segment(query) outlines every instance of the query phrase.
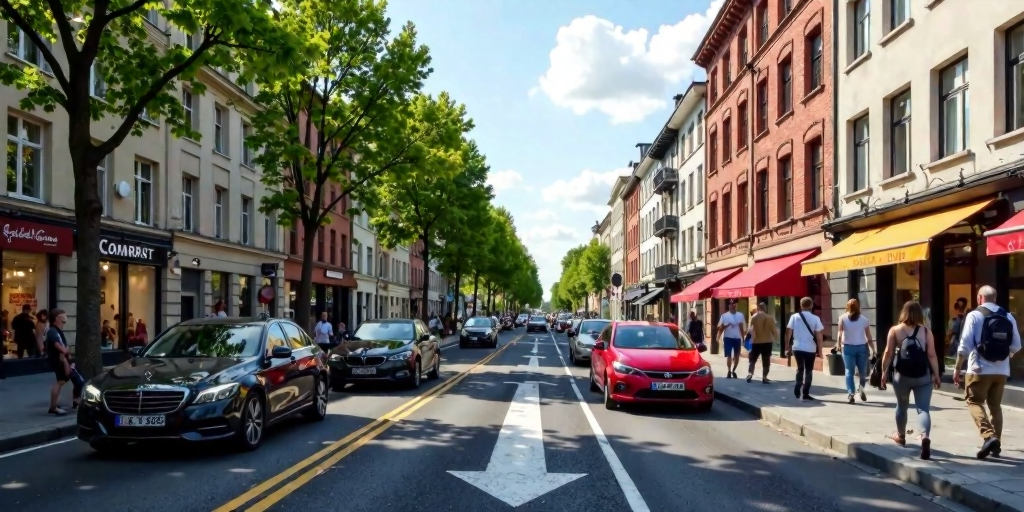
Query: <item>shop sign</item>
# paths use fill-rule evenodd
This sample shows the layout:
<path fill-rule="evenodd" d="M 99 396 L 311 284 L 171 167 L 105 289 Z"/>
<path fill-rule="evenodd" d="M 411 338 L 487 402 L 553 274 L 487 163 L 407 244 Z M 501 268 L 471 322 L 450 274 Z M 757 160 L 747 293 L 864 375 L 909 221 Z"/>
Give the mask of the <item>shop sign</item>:
<path fill-rule="evenodd" d="M 136 241 L 126 240 L 117 240 L 101 237 L 99 245 L 100 252 L 103 257 L 143 262 L 155 265 L 163 265 L 166 261 L 166 249 Z"/>
<path fill-rule="evenodd" d="M 325 270 L 325 277 L 334 279 L 343 280 L 345 275 L 341 272 L 330 270 Z"/>
<path fill-rule="evenodd" d="M 54 253 L 68 256 L 72 254 L 74 246 L 74 233 L 72 229 L 47 225 L 16 219 L 2 218 L 0 222 L 0 247 L 6 249 L 40 253 Z"/>

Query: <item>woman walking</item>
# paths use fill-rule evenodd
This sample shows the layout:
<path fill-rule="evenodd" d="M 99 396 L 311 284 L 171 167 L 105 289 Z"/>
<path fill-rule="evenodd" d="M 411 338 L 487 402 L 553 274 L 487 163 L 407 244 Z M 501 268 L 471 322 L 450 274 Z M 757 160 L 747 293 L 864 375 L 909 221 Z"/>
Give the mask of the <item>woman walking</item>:
<path fill-rule="evenodd" d="M 874 344 L 870 330 L 870 320 L 861 313 L 858 299 L 851 299 L 847 302 L 845 314 L 839 318 L 839 330 L 837 348 L 841 353 L 844 361 L 845 371 L 845 380 L 849 404 L 855 404 L 855 393 L 859 394 L 861 401 L 867 401 L 865 389 L 868 378 L 868 362 L 875 352 Z M 859 372 L 859 387 L 854 387 L 854 372 Z"/>
<path fill-rule="evenodd" d="M 892 382 L 897 401 L 896 416 L 897 431 L 892 434 L 891 439 L 900 446 L 906 446 L 905 438 L 910 396 L 913 393 L 921 435 L 921 458 L 927 461 L 930 457 L 930 402 L 933 390 L 939 388 L 940 380 L 933 333 L 925 325 L 925 317 L 921 305 L 914 301 L 908 301 L 904 305 L 899 318 L 899 323 L 889 330 L 882 366 L 883 370 L 880 389 L 885 389 L 887 382 Z"/>

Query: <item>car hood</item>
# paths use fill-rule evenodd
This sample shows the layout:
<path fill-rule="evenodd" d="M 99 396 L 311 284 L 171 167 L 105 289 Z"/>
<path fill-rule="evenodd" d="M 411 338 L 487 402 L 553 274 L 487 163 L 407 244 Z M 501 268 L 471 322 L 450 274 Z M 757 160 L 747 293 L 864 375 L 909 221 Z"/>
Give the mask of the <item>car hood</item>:
<path fill-rule="evenodd" d="M 585 345 L 591 347 L 595 344 L 595 339 L 588 334 L 579 334 L 576 338 L 577 343 Z"/>
<path fill-rule="evenodd" d="M 489 333 L 491 329 L 487 327 L 467 327 L 463 329 L 470 333 L 485 334 Z"/>
<path fill-rule="evenodd" d="M 90 383 L 102 389 L 127 388 L 134 388 L 140 385 L 167 385 L 190 386 L 232 382 L 239 376 L 249 371 L 247 363 L 257 359 L 225 358 L 192 358 L 188 357 L 158 358 L 139 357 L 129 360 L 94 378 Z"/>
<path fill-rule="evenodd" d="M 343 342 L 331 351 L 332 354 L 347 355 L 352 354 L 361 355 L 384 355 L 406 351 L 410 349 L 411 341 L 407 340 L 350 340 Z"/>
<path fill-rule="evenodd" d="M 647 349 L 618 349 L 620 363 L 642 370 L 651 371 L 670 371 L 675 372 L 696 371 L 704 364 L 702 358 L 697 349 L 681 350 Z"/>

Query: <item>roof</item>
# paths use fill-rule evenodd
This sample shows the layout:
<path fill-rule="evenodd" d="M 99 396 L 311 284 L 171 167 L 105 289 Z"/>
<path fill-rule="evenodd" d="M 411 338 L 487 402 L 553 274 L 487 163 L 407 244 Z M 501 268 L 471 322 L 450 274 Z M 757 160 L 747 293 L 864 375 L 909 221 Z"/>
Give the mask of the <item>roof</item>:
<path fill-rule="evenodd" d="M 718 53 L 722 44 L 728 39 L 737 23 L 742 20 L 744 12 L 759 0 L 726 0 L 725 4 L 721 7 L 691 59 L 699 66 L 706 69 Z"/>

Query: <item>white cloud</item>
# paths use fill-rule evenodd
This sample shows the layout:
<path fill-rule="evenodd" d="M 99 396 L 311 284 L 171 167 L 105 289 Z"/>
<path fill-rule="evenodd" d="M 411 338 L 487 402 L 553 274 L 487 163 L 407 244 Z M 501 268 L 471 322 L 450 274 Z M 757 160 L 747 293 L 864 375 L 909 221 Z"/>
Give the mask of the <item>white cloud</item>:
<path fill-rule="evenodd" d="M 555 105 L 570 109 L 579 116 L 594 110 L 607 114 L 613 123 L 636 122 L 667 106 L 672 87 L 692 79 L 698 68 L 690 59 L 725 0 L 713 0 L 705 13 L 691 13 L 674 25 L 662 25 L 652 37 L 646 29 L 626 30 L 610 21 L 590 15 L 575 19 L 558 30 L 555 46 L 549 54 L 550 66 L 529 94 L 544 93 Z"/>
<path fill-rule="evenodd" d="M 493 172 L 488 175 L 487 184 L 491 185 L 495 193 L 511 190 L 522 184 L 523 180 L 523 176 L 518 172 L 514 170 L 504 170 Z"/>
<path fill-rule="evenodd" d="M 617 178 L 632 172 L 628 167 L 605 172 L 598 172 L 590 170 L 583 170 L 579 175 L 567 180 L 558 179 L 541 191 L 541 197 L 546 203 L 558 205 L 566 210 L 578 212 L 592 212 L 596 215 L 603 216 L 609 209 L 607 204 L 610 196 L 611 189 Z M 588 221 L 594 223 L 593 219 Z M 600 221 L 600 217 L 595 220 Z"/>
<path fill-rule="evenodd" d="M 541 222 L 553 221 L 559 219 L 561 215 L 556 211 L 549 209 L 538 209 L 540 210 L 535 210 L 526 215 L 526 219 Z"/>

